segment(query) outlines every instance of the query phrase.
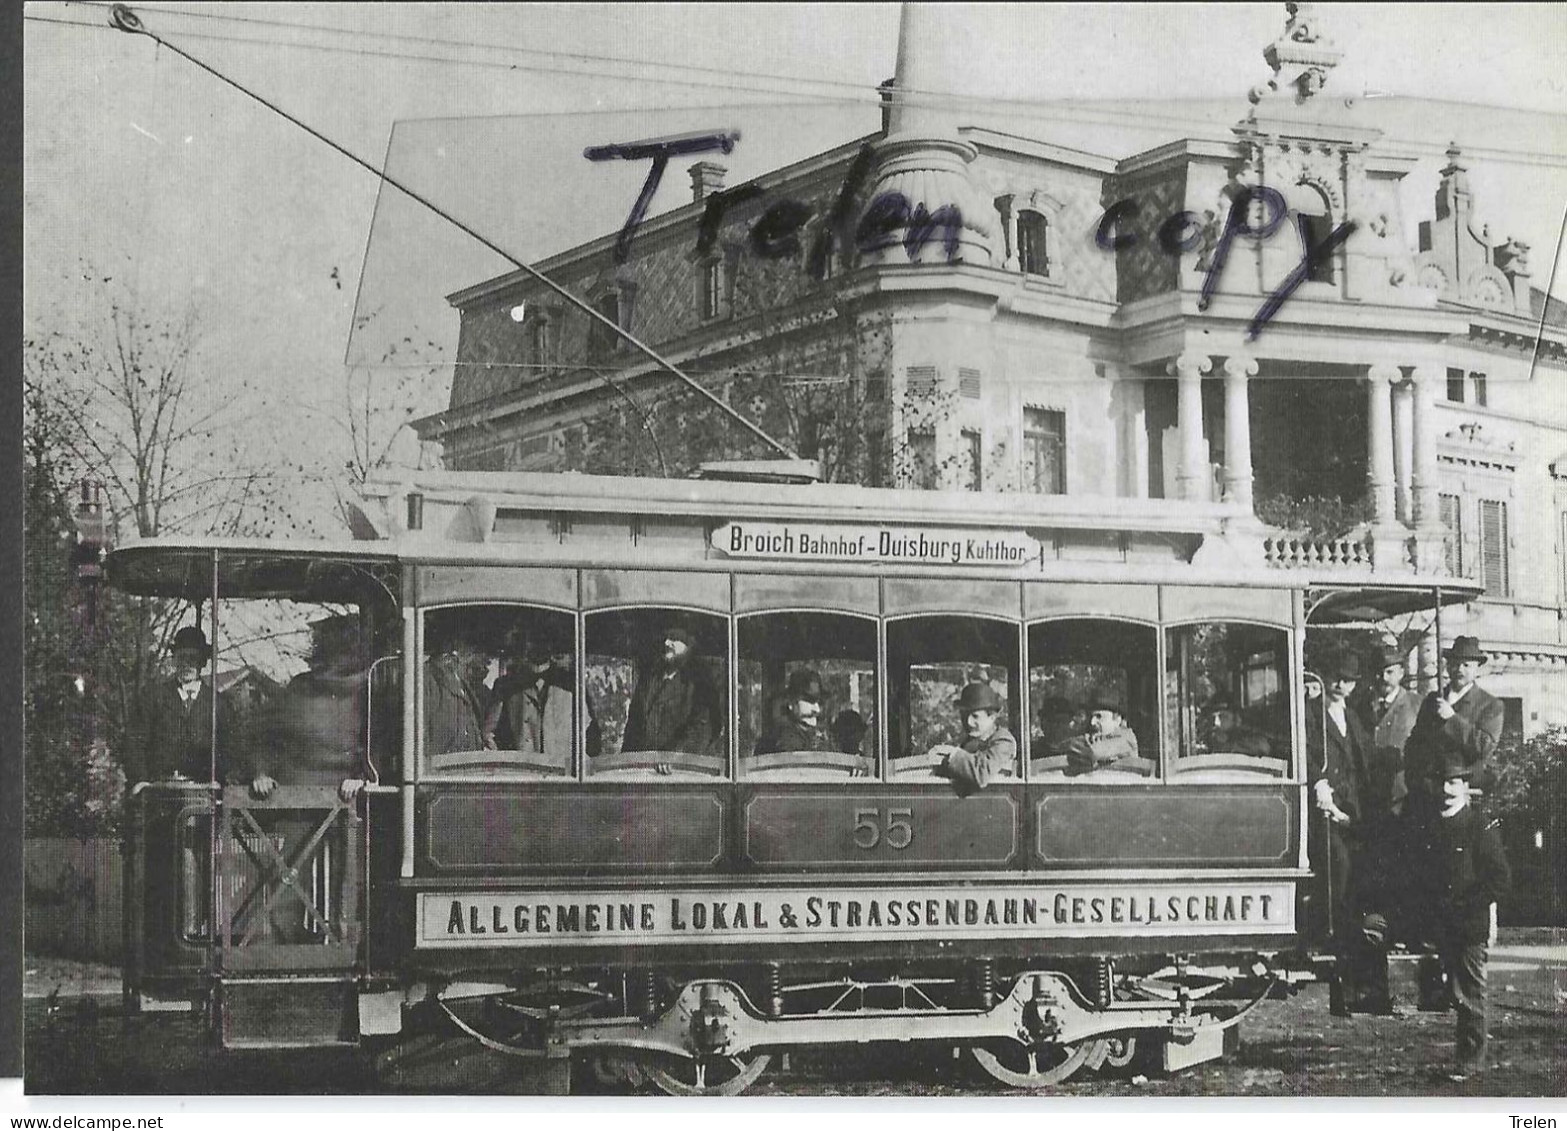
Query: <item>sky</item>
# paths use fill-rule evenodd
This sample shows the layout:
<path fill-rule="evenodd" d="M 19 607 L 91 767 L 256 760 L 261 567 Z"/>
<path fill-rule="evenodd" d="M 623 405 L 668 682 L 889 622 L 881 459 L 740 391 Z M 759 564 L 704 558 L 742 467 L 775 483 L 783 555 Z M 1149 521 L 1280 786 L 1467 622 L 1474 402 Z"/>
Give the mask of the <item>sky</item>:
<path fill-rule="evenodd" d="M 398 309 L 393 297 L 419 295 L 419 315 L 380 318 L 414 339 L 392 364 L 449 360 L 458 322 L 442 296 L 500 269 L 502 262 L 415 207 L 382 195 L 377 177 L 168 49 L 109 28 L 105 3 L 29 3 L 24 41 L 25 313 L 31 327 L 67 328 L 105 303 L 109 277 L 143 310 L 200 316 L 204 383 L 216 398 L 241 377 L 269 393 L 250 438 L 298 456 L 301 499 L 319 500 L 339 440 L 331 424 L 349 360 L 379 366 L 398 335 L 353 335 L 354 315 Z M 741 129 L 730 182 L 872 131 L 877 121 L 874 86 L 894 73 L 899 9 L 893 4 L 787 5 L 159 4 L 135 7 L 148 28 L 365 159 L 390 168 L 527 259 L 619 225 L 646 167 L 584 163 L 582 146 L 714 125 Z M 1245 91 L 1270 75 L 1261 52 L 1284 28 L 1284 5 L 1006 5 L 946 6 L 941 60 L 952 91 L 994 101 L 986 113 L 1038 138 L 1118 157 L 1196 131 L 1219 136 L 1246 111 Z M 1322 5 L 1319 24 L 1345 53 L 1327 92 L 1372 98 L 1391 131 L 1431 153 L 1410 177 L 1406 205 L 1427 216 L 1441 147 L 1455 137 L 1474 153 L 1470 171 L 1482 220 L 1532 243 L 1536 285 L 1546 285 L 1567 199 L 1567 5 Z M 436 370 L 412 393 L 420 414 L 445 406 L 451 375 Z M 1085 112 L 1065 102 L 1141 99 L 1141 117 Z M 654 211 L 688 200 L 688 177 L 673 164 Z"/>

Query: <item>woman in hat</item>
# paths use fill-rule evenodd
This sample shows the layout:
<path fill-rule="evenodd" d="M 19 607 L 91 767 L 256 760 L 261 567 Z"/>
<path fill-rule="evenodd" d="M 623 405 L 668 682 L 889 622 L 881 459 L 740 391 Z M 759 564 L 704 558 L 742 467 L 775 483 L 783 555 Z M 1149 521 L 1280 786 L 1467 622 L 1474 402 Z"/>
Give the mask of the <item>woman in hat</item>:
<path fill-rule="evenodd" d="M 961 796 L 983 789 L 995 777 L 1015 775 L 1018 749 L 1016 739 L 1000 721 L 1003 702 L 988 682 L 976 681 L 967 684 L 960 693 L 958 705 L 966 736 L 960 747 L 939 743 L 930 753 L 942 755 L 942 761 L 934 771 L 938 776 L 950 778 Z"/>

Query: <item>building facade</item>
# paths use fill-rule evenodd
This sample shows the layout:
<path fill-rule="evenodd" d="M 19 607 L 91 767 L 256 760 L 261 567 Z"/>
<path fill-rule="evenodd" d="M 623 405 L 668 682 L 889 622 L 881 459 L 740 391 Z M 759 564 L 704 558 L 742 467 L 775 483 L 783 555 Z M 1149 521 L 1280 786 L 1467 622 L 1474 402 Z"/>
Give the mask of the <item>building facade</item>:
<path fill-rule="evenodd" d="M 1486 592 L 1466 610 L 1443 615 L 1442 636 L 1476 634 L 1494 655 L 1486 684 L 1507 701 L 1510 726 L 1527 734 L 1567 719 L 1567 310 L 1532 284 L 1528 246 L 1478 224 L 1464 153 L 1450 148 L 1430 214 L 1405 216 L 1399 189 L 1420 156 L 1366 124 L 1350 100 L 1323 94 L 1341 54 L 1321 32 L 1310 4 L 1291 4 L 1284 32 L 1263 52 L 1273 77 L 1253 90 L 1228 141 L 1181 139 L 1118 160 L 965 123 L 952 106 L 911 93 L 947 88 L 925 49 L 941 32 L 939 6 L 904 5 L 897 78 L 886 88 L 883 131 L 732 187 L 712 160 L 691 165 L 692 202 L 641 224 L 625 256 L 614 232 L 535 265 L 804 456 L 823 458 L 828 478 L 910 488 L 1059 495 L 1065 511 L 1205 513 L 1221 533 L 1203 549 L 1288 568 L 1478 579 Z M 442 441 L 451 470 L 586 470 L 684 474 L 701 458 L 769 455 L 627 343 L 518 271 L 450 295 L 462 322 L 450 408 L 417 424 L 422 439 Z M 1414 665 L 1430 679 L 1442 642 L 1428 632 Z M 1123 558 L 1136 549 L 1111 537 L 1101 552 Z"/>

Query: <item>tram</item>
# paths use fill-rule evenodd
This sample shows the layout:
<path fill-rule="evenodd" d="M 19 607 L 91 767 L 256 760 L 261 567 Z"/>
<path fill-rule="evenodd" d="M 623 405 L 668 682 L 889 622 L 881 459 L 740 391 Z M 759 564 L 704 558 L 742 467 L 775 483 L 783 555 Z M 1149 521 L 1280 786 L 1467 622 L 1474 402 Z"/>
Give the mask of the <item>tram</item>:
<path fill-rule="evenodd" d="M 141 1009 L 206 1009 L 225 1047 L 395 1046 L 424 1030 L 456 1034 L 564 1082 L 572 1071 L 646 1080 L 673 1094 L 738 1094 L 789 1049 L 881 1041 L 932 1042 L 961 1050 L 988 1077 L 1028 1089 L 1132 1061 L 1172 1070 L 1220 1056 L 1248 1011 L 1323 974 L 1328 902 L 1308 866 L 1301 653 L 1307 623 L 1374 619 L 1468 597 L 1462 589 L 1347 575 L 1336 584 L 1230 551 L 1220 506 L 1120 499 L 1109 531 L 1101 500 L 899 491 L 840 485 L 426 471 L 367 483 L 348 538 L 330 544 L 161 537 L 118 548 L 106 561 L 109 583 L 130 594 L 189 602 L 212 640 L 208 679 L 220 689 L 271 669 L 213 730 L 208 781 L 151 782 L 133 797 L 126 994 Z M 1011 738 L 986 781 L 957 781 L 949 752 L 974 746 L 970 695 Z M 1090 708 L 1113 713 L 1136 757 L 1100 763 L 1072 742 Z"/>

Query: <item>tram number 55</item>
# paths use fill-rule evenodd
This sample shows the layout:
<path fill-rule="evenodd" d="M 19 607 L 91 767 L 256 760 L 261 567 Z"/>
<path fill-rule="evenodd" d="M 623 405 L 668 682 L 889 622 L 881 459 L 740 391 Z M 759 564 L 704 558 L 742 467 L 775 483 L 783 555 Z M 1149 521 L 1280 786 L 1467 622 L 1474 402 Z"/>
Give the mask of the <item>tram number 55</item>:
<path fill-rule="evenodd" d="M 905 807 L 892 807 L 884 810 L 872 807 L 862 807 L 854 809 L 854 842 L 860 849 L 871 850 L 883 843 L 895 850 L 907 849 L 913 840 L 912 809 Z"/>

